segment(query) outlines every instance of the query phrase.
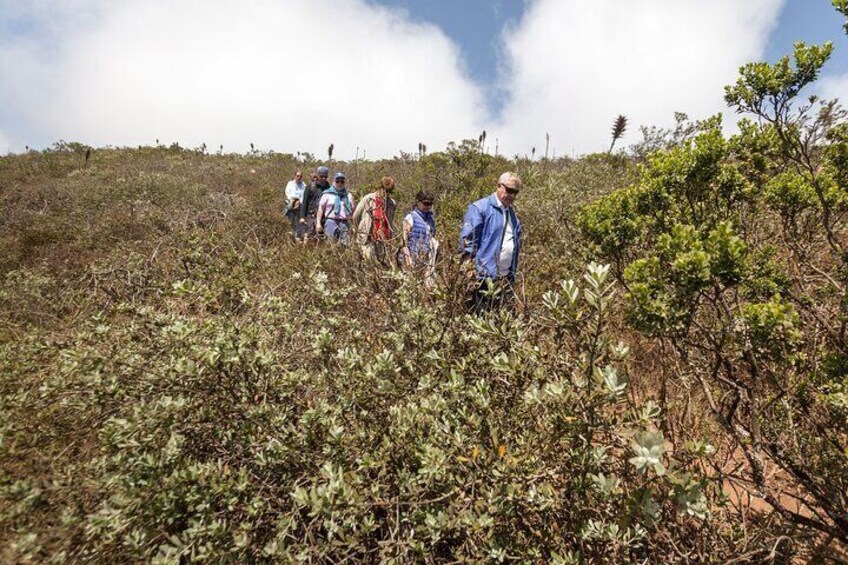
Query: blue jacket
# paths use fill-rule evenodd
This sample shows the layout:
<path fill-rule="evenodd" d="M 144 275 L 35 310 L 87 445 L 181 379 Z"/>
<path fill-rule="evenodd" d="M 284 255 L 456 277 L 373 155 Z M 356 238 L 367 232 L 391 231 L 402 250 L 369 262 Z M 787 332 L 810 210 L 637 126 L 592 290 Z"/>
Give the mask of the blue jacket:
<path fill-rule="evenodd" d="M 430 240 L 435 231 L 435 221 L 431 212 L 422 212 L 414 208 L 409 214 L 412 218 L 412 228 L 408 237 L 407 246 L 414 260 L 426 263 L 430 252 Z"/>
<path fill-rule="evenodd" d="M 511 216 L 515 244 L 510 271 L 507 276 L 513 281 L 516 273 L 521 243 L 521 225 L 512 207 L 508 208 L 505 214 L 494 194 L 470 204 L 465 215 L 460 235 L 460 249 L 462 253 L 474 257 L 478 278 L 495 278 L 499 277 L 497 265 L 500 254 L 505 232 L 506 213 Z"/>

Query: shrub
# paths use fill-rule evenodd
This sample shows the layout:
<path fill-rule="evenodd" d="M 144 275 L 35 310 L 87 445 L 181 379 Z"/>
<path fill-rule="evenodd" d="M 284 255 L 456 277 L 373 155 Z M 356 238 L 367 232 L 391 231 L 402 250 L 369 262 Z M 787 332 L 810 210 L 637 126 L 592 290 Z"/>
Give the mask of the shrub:
<path fill-rule="evenodd" d="M 796 46 L 794 67 L 786 57 L 775 65 L 760 63 L 743 66 L 738 83 L 725 90 L 729 105 L 754 114 L 760 122 L 742 121 L 739 134 L 724 139 L 717 119 L 700 125 L 700 131 L 690 139 L 649 157 L 639 181 L 625 192 L 607 195 L 583 209 L 580 219 L 581 231 L 611 260 L 626 262 L 621 278 L 627 285 L 628 320 L 634 328 L 667 346 L 680 370 L 667 376 L 660 388 L 667 391 L 673 383 L 685 391 L 685 412 L 704 406 L 725 433 L 727 452 L 741 454 L 754 496 L 762 496 L 787 523 L 847 542 L 848 436 L 839 431 L 845 416 L 837 407 L 844 377 L 825 368 L 847 348 L 842 323 L 846 306 L 846 252 L 842 155 L 846 153 L 845 116 L 832 102 L 813 102 L 796 110 L 792 105 L 799 92 L 816 77 L 832 46 Z M 765 473 L 770 464 L 782 471 L 775 477 Z M 692 402 L 692 385 L 698 385 L 700 398 Z M 784 495 L 787 489 L 796 499 L 791 503 Z M 805 444 L 798 436 L 818 438 Z M 626 237 L 611 237 L 616 233 L 626 229 Z M 818 104 L 818 114 L 811 116 L 813 104 Z"/>
<path fill-rule="evenodd" d="M 417 280 L 402 274 L 377 275 L 384 302 L 359 294 L 346 269 L 288 274 L 285 285 L 303 288 L 303 296 L 258 294 L 248 271 L 221 277 L 213 273 L 230 272 L 227 252 L 211 246 L 194 275 L 161 290 L 155 306 L 119 302 L 98 313 L 60 344 L 43 339 L 6 345 L 0 354 L 13 369 L 2 390 L 2 527 L 9 542 L 4 559 L 173 560 L 206 558 L 241 561 L 277 559 L 302 561 L 459 559 L 472 560 L 629 560 L 673 553 L 672 543 L 704 554 L 717 531 L 710 523 L 715 487 L 698 462 L 708 454 L 669 446 L 659 428 L 660 409 L 629 392 L 628 347 L 609 336 L 608 321 L 615 302 L 607 268 L 591 264 L 581 284 L 569 280 L 543 295 L 543 308 L 530 320 L 504 313 L 483 318 L 449 314 L 454 304 L 438 295 L 424 308 Z M 241 280 L 237 308 L 221 308 L 221 296 L 232 286 L 231 277 Z M 65 463 L 46 474 L 26 471 L 55 458 Z M 31 414 L 40 414 L 34 433 L 28 422 Z M 274 262 L 276 256 L 248 260 Z"/>

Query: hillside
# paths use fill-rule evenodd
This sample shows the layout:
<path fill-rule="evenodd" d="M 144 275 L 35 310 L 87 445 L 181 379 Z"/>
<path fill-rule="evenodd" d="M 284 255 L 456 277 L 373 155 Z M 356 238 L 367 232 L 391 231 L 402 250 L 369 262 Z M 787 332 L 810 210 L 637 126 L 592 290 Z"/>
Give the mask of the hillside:
<path fill-rule="evenodd" d="M 295 244 L 283 215 L 283 185 L 297 168 L 309 172 L 321 164 L 275 153 L 213 154 L 176 146 L 89 149 L 77 142 L 0 158 L 0 556 L 3 562 L 470 562 L 573 563 L 844 562 L 848 540 L 848 114 L 834 101 L 798 98 L 830 55 L 833 47 L 797 44 L 794 59 L 745 65 L 724 99 L 745 116 L 732 136 L 723 130 L 720 115 L 692 124 L 681 115 L 675 130 L 644 130 L 644 141 L 627 152 L 558 160 L 508 159 L 484 153 L 473 140 L 431 154 L 329 165 L 344 172 L 357 198 L 374 189 L 383 175 L 395 177 L 402 211 L 422 187 L 436 193 L 437 236 L 444 244 L 433 289 L 415 275 L 363 262 L 356 247 Z M 509 169 L 525 180 L 515 205 L 524 231 L 515 309 L 471 315 L 463 304 L 469 287 L 455 245 L 466 205 L 493 191 L 499 174 Z"/>

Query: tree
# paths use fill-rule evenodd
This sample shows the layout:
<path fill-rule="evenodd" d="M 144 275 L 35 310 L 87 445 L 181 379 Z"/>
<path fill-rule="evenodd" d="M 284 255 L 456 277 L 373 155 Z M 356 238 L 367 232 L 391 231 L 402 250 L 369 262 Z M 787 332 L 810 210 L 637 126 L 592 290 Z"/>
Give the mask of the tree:
<path fill-rule="evenodd" d="M 775 64 L 753 63 L 741 67 L 738 82 L 726 88 L 726 101 L 737 111 L 755 118 L 740 121 L 740 133 L 727 139 L 722 133 L 720 115 L 699 124 L 695 136 L 650 156 L 638 184 L 604 198 L 582 211 L 580 229 L 617 268 L 618 277 L 627 287 L 627 319 L 632 326 L 656 342 L 677 370 L 663 376 L 663 391 L 698 388 L 700 400 L 724 431 L 726 451 L 743 455 L 744 473 L 727 478 L 767 501 L 786 522 L 848 542 L 848 364 L 848 295 L 846 291 L 848 215 L 848 121 L 836 103 L 800 96 L 816 78 L 832 51 L 832 45 L 813 46 L 797 43 L 793 58 L 785 57 Z M 673 441 L 688 439 L 689 429 L 671 427 L 668 432 Z M 767 466 L 779 468 L 780 476 L 769 476 Z"/>

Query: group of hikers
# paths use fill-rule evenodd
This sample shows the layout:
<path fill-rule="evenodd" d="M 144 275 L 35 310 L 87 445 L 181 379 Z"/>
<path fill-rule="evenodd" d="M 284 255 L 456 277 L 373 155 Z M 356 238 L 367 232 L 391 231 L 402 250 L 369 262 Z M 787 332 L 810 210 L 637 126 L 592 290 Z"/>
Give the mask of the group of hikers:
<path fill-rule="evenodd" d="M 304 243 L 324 239 L 346 245 L 353 241 L 358 245 L 364 258 L 388 266 L 396 262 L 401 268 L 423 272 L 426 287 L 435 283 L 435 266 L 439 248 L 433 211 L 436 196 L 429 190 L 418 191 L 413 208 L 403 218 L 401 236 L 396 238 L 394 223 L 397 204 L 392 195 L 396 187 L 395 179 L 383 176 L 377 190 L 366 195 L 357 204 L 346 186 L 346 175 L 342 172 L 336 172 L 330 185 L 328 167 L 319 166 L 308 185 L 304 182 L 302 171 L 298 171 L 285 188 L 286 205 L 285 214 L 290 223 L 294 239 Z M 477 311 L 513 304 L 513 289 L 521 244 L 521 226 L 512 204 L 522 187 L 522 181 L 516 173 L 506 172 L 499 177 L 493 194 L 469 204 L 466 211 L 460 233 L 460 251 L 462 258 L 474 264 L 468 270 L 468 275 L 474 282 L 469 291 L 468 306 Z M 398 240 L 401 246 L 395 251 Z"/>

